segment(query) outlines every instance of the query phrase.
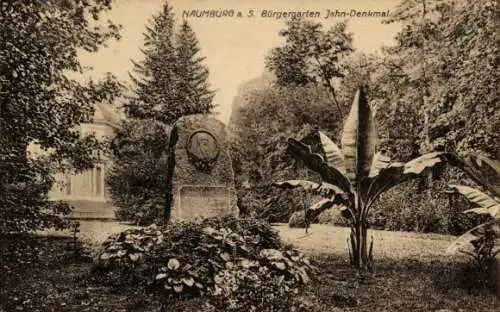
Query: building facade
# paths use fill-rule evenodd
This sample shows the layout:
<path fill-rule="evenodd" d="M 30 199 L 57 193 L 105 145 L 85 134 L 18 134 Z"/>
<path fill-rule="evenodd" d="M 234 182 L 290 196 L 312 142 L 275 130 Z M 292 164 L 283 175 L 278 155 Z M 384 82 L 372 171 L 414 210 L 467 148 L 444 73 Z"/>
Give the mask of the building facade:
<path fill-rule="evenodd" d="M 52 200 L 60 200 L 68 202 L 75 207 L 72 213 L 72 217 L 90 219 L 111 219 L 115 218 L 114 209 L 110 201 L 106 185 L 106 176 L 111 162 L 104 156 L 99 164 L 98 162 L 93 168 L 77 174 L 60 174 L 56 175 L 56 182 L 48 196 Z M 94 134 L 97 139 L 102 140 L 112 137 L 119 126 L 120 118 L 118 114 L 104 104 L 98 104 L 95 108 L 93 123 L 81 124 L 80 129 L 82 135 Z"/>

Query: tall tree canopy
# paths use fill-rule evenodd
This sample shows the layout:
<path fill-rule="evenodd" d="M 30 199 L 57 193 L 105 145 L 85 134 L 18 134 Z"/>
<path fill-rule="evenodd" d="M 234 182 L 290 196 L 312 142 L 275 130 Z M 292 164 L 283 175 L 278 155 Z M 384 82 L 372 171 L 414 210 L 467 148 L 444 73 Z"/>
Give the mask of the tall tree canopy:
<path fill-rule="evenodd" d="M 336 97 L 336 91 L 332 85 L 332 79 L 343 77 L 344 73 L 343 59 L 353 51 L 352 42 L 352 33 L 347 33 L 347 23 L 338 23 L 324 32 L 322 23 L 300 18 L 292 18 L 286 22 L 287 28 L 280 31 L 279 35 L 285 38 L 285 45 L 272 49 L 266 59 L 266 68 L 275 74 L 279 86 L 304 86 L 310 84 L 319 85 L 328 88 L 332 101 L 337 107 L 339 114 L 343 118 L 343 110 Z"/>
<path fill-rule="evenodd" d="M 100 13 L 111 8 L 111 0 L 80 1 L 76 0 L 35 0 L 31 1 L 13 0 L 2 0 L 0 6 L 0 32 L 2 36 L 0 43 L 0 175 L 0 208 L 2 212 L 1 230 L 10 231 L 30 230 L 54 224 L 54 207 L 45 199 L 52 183 L 51 174 L 56 167 L 83 169 L 91 166 L 97 154 L 93 152 L 97 141 L 92 137 L 81 137 L 77 127 L 80 123 L 89 121 L 93 114 L 93 103 L 112 100 L 121 92 L 119 84 L 110 76 L 98 83 L 91 82 L 84 84 L 67 77 L 68 72 L 84 72 L 77 56 L 81 49 L 94 53 L 109 39 L 118 37 L 119 26 L 109 22 L 106 28 L 98 21 Z M 27 147 L 34 142 L 47 152 L 45 157 L 34 159 L 27 157 Z"/>
<path fill-rule="evenodd" d="M 310 203 L 298 199 L 304 196 L 295 196 L 290 200 L 283 192 L 267 187 L 271 181 L 308 173 L 298 169 L 294 161 L 285 153 L 287 137 L 304 138 L 314 145 L 319 143 L 319 138 L 311 134 L 318 130 L 323 130 L 338 137 L 343 118 L 339 111 L 345 111 L 351 99 L 344 103 L 337 101 L 336 92 L 332 85 L 332 79 L 342 77 L 345 73 L 343 59 L 352 52 L 352 34 L 348 33 L 346 24 L 340 23 L 325 31 L 320 23 L 304 19 L 294 18 L 286 21 L 286 28 L 280 31 L 279 35 L 285 38 L 284 44 L 271 50 L 266 58 L 266 68 L 277 80 L 269 87 L 248 92 L 242 96 L 247 98 L 246 104 L 233 112 L 231 126 L 236 138 L 233 145 L 233 158 L 239 191 L 242 196 L 241 205 L 272 221 L 286 222 L 291 213 Z M 246 189 L 242 184 L 248 183 L 254 189 Z"/>
<path fill-rule="evenodd" d="M 134 74 L 130 74 L 134 88 L 135 96 L 125 105 L 127 116 L 142 119 L 154 119 L 169 125 L 183 115 L 211 112 L 214 107 L 212 101 L 214 94 L 208 83 L 208 68 L 202 64 L 204 58 L 198 55 L 200 50 L 197 38 L 187 21 L 183 22 L 178 32 L 176 32 L 175 17 L 171 7 L 166 3 L 159 14 L 153 16 L 144 33 L 144 45 L 142 51 L 145 59 L 140 62 L 134 62 Z"/>
<path fill-rule="evenodd" d="M 384 65 L 379 73 L 383 80 L 392 81 L 392 87 L 387 84 L 385 90 L 386 106 L 392 105 L 392 110 L 413 111 L 413 115 L 419 116 L 418 122 L 413 128 L 418 129 L 418 135 L 412 139 L 418 142 L 422 151 L 443 148 L 459 151 L 478 150 L 499 158 L 500 101 L 498 87 L 499 46 L 491 43 L 498 41 L 498 1 L 492 1 L 483 3 L 469 0 L 452 1 L 406 0 L 401 2 L 397 9 L 387 23 L 398 22 L 402 24 L 403 28 L 396 37 L 397 45 L 387 49 Z M 400 121 L 387 118 L 387 122 L 394 133 L 401 131 Z"/>
<path fill-rule="evenodd" d="M 168 147 L 166 126 L 173 124 L 179 117 L 192 114 L 210 113 L 215 106 L 212 102 L 215 93 L 211 90 L 208 82 L 209 72 L 207 67 L 203 65 L 204 57 L 200 56 L 200 48 L 195 33 L 187 21 L 183 21 L 177 29 L 172 8 L 166 3 L 158 14 L 153 16 L 144 34 L 144 45 L 142 51 L 145 59 L 140 62 L 134 62 L 134 74 L 130 75 L 132 80 L 134 95 L 124 106 L 128 117 L 112 143 L 115 167 L 109 173 L 108 184 L 113 202 L 118 208 L 118 218 L 125 220 L 132 220 L 143 224 L 163 222 L 166 189 L 168 185 L 167 174 L 167 164 L 164 157 Z"/>
<path fill-rule="evenodd" d="M 177 60 L 176 73 L 179 79 L 176 86 L 184 104 L 182 115 L 211 112 L 215 105 L 212 103 L 215 92 L 211 90 L 208 82 L 209 72 L 207 67 L 202 64 L 206 57 L 199 56 L 200 49 L 199 43 L 193 30 L 185 19 L 181 25 L 176 37 L 175 48 Z"/>
<path fill-rule="evenodd" d="M 281 30 L 280 35 L 285 38 L 285 45 L 272 49 L 266 59 L 266 67 L 276 75 L 278 84 L 283 85 L 305 85 L 311 82 L 329 86 L 332 78 L 343 76 L 343 69 L 340 62 L 341 58 L 353 51 L 352 42 L 352 34 L 347 32 L 347 25 L 344 23 L 339 23 L 325 32 L 322 28 L 322 24 L 310 20 L 306 20 L 298 18 L 292 18 L 286 22 L 287 29 Z"/>

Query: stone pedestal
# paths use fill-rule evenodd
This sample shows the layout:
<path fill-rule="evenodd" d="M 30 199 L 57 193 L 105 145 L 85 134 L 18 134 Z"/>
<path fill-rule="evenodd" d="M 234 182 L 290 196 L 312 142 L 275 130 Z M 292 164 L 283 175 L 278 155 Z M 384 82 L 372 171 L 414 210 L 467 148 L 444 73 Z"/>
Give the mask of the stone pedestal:
<path fill-rule="evenodd" d="M 199 217 L 211 217 L 231 214 L 237 216 L 239 212 L 238 210 L 233 170 L 229 150 L 229 146 L 226 126 L 220 121 L 209 115 L 191 115 L 180 118 L 170 130 L 169 162 L 170 192 L 167 208 L 170 212 L 169 221 L 193 219 Z"/>

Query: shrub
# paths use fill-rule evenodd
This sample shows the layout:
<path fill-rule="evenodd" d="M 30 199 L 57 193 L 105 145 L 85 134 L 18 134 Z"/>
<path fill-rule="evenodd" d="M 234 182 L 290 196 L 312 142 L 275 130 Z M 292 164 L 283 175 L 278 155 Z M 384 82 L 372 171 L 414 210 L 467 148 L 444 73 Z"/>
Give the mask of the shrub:
<path fill-rule="evenodd" d="M 495 160 L 473 153 L 467 153 L 464 158 L 460 158 L 454 154 L 451 158 L 451 163 L 462 170 L 475 182 L 485 189 L 481 190 L 469 186 L 463 185 L 450 184 L 449 187 L 455 192 L 460 194 L 476 207 L 463 212 L 466 213 L 471 213 L 479 217 L 484 217 L 483 221 L 478 225 L 460 236 L 455 244 L 459 243 L 463 239 L 471 244 L 473 248 L 472 252 L 462 251 L 471 256 L 478 270 L 478 278 L 485 286 L 490 283 L 496 288 L 500 289 L 500 284 L 497 273 L 497 256 L 500 252 L 498 241 L 500 237 L 500 161 Z"/>
<path fill-rule="evenodd" d="M 47 196 L 54 183 L 54 178 L 52 177 L 54 165 L 49 162 L 47 158 L 40 157 L 37 159 L 23 159 L 23 161 L 0 161 L 0 168 L 0 213 L 2 217 L 0 223 L 0 233 L 26 233 L 49 228 L 64 229 L 71 226 L 71 222 L 63 217 L 67 215 L 71 212 L 72 207 L 66 203 L 59 201 L 48 201 Z M 4 150 L 0 150 L 0 157 L 3 157 Z M 0 144 L 0 148 L 4 149 L 5 147 Z"/>
<path fill-rule="evenodd" d="M 153 223 L 159 223 L 163 221 L 165 198 L 168 183 L 166 158 L 164 157 L 168 146 L 168 138 L 165 134 L 165 126 L 159 122 L 151 120 L 130 120 L 124 122 L 114 138 L 110 143 L 110 148 L 114 165 L 108 172 L 106 181 L 113 203 L 117 208 L 117 219 L 125 221 L 132 221 L 141 225 L 149 225 Z"/>
<path fill-rule="evenodd" d="M 498 282 L 494 273 L 496 262 L 496 256 L 500 251 L 496 243 L 497 239 L 500 234 L 499 227 L 493 224 L 489 224 L 481 228 L 474 232 L 475 236 L 470 242 L 472 248 L 468 250 L 463 249 L 459 249 L 460 252 L 469 256 L 472 265 L 476 273 L 475 278 L 479 285 L 486 287 L 491 286 L 491 288 L 495 288 L 495 283 L 499 283 Z"/>
<path fill-rule="evenodd" d="M 340 210 L 336 207 L 327 210 L 321 213 L 318 217 L 318 218 L 317 222 L 321 224 L 327 224 L 337 226 L 348 226 L 348 220 L 342 216 Z"/>
<path fill-rule="evenodd" d="M 410 231 L 428 233 L 450 234 L 455 235 L 464 231 L 470 227 L 473 221 L 462 214 L 462 212 L 467 206 L 465 201 L 460 199 L 455 199 L 450 204 L 450 200 L 437 191 L 442 188 L 442 181 L 434 181 L 435 185 L 432 187 L 430 192 L 418 193 L 417 182 L 408 185 L 394 188 L 381 196 L 370 216 L 369 221 L 372 228 L 396 231 Z"/>
<path fill-rule="evenodd" d="M 292 297 L 297 294 L 301 286 L 307 284 L 314 269 L 306 258 L 299 251 L 283 245 L 277 233 L 266 223 L 253 219 L 237 219 L 233 217 L 224 217 L 185 222 L 178 222 L 165 227 L 150 226 L 146 228 L 132 229 L 111 237 L 103 244 L 102 249 L 95 260 L 94 275 L 101 282 L 110 281 L 121 287 L 138 285 L 163 296 L 167 300 L 173 300 L 203 296 L 208 296 L 209 305 L 219 311 L 249 311 L 250 305 L 262 310 L 262 304 L 272 304 L 270 294 L 276 296 L 275 300 L 282 300 L 284 296 Z"/>
<path fill-rule="evenodd" d="M 299 210 L 299 211 L 295 211 L 291 216 L 288 223 L 289 227 L 294 228 L 305 228 L 306 226 L 305 210 Z"/>

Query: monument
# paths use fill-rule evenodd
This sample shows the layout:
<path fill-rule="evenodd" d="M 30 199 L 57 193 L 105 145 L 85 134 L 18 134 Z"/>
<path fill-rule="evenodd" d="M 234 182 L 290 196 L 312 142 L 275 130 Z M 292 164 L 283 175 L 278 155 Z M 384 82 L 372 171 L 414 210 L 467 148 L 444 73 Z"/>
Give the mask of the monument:
<path fill-rule="evenodd" d="M 191 115 L 182 117 L 169 129 L 168 168 L 169 185 L 167 197 L 166 217 L 171 221 L 193 219 L 199 217 L 208 217 L 226 215 L 233 215 L 238 216 L 239 212 L 237 202 L 232 165 L 229 150 L 228 134 L 224 124 L 210 115 Z"/>

